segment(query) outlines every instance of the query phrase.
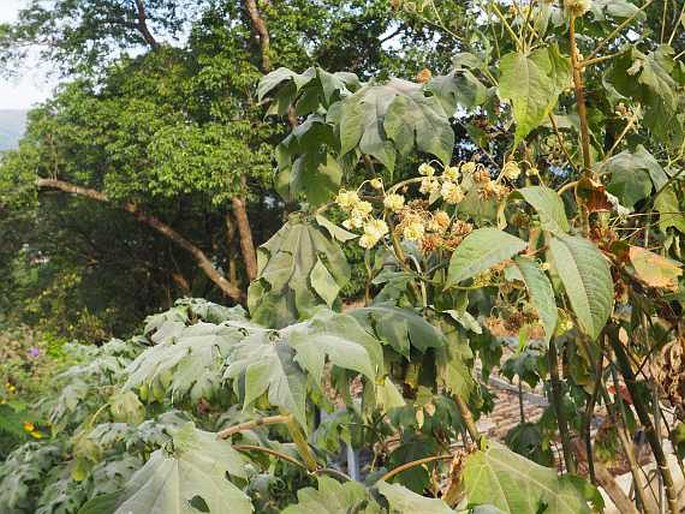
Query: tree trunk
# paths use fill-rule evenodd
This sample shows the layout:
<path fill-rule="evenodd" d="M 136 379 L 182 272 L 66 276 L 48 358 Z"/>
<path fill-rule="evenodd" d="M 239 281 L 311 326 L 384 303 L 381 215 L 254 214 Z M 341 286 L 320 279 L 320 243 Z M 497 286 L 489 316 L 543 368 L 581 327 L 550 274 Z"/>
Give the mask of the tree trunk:
<path fill-rule="evenodd" d="M 120 206 L 131 214 L 139 221 L 154 229 L 191 254 L 200 268 L 214 284 L 216 284 L 225 295 L 237 302 L 243 302 L 245 298 L 243 291 L 235 283 L 230 281 L 215 268 L 211 261 L 202 250 L 160 219 L 142 212 L 138 206 L 130 202 Z M 39 188 L 46 188 L 55 189 L 82 196 L 105 203 L 112 203 L 106 195 L 99 191 L 72 184 L 61 180 L 38 178 L 36 183 Z"/>
<path fill-rule="evenodd" d="M 270 38 L 265 21 L 264 20 L 260 13 L 255 0 L 245 0 L 245 7 L 251 21 L 253 32 L 258 40 L 260 45 L 261 52 L 262 70 L 265 74 L 271 71 L 271 63 L 269 55 L 270 49 Z"/>
<path fill-rule="evenodd" d="M 233 213 L 237 223 L 241 252 L 243 256 L 248 279 L 251 281 L 255 279 L 257 275 L 257 262 L 256 253 L 245 202 L 240 196 L 236 196 L 232 199 Z"/>

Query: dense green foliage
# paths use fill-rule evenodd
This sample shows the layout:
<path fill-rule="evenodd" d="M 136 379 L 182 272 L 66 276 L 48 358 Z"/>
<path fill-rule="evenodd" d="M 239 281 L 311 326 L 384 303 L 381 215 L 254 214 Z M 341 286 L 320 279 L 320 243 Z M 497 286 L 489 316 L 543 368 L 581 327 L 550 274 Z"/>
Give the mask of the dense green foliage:
<path fill-rule="evenodd" d="M 601 488 L 622 512 L 679 512 L 678 473 L 683 443 L 683 182 L 685 151 L 685 75 L 682 12 L 669 3 L 636 5 L 627 0 L 532 1 L 528 3 L 469 2 L 463 7 L 434 2 L 222 2 L 193 10 L 196 21 L 186 47 L 149 42 L 143 31 L 77 34 L 43 22 L 41 12 L 26 12 L 17 25 L 4 29 L 11 48 L 28 36 L 57 35 L 56 55 L 83 75 L 35 114 L 21 148 L 1 163 L 2 201 L 10 249 L 1 254 L 26 305 L 9 295 L 4 301 L 33 324 L 55 316 L 88 316 L 93 301 L 69 291 L 107 293 L 103 282 L 80 289 L 86 275 L 75 260 L 64 258 L 58 241 L 49 253 L 41 231 L 64 226 L 64 212 L 89 224 L 122 208 L 130 227 L 111 238 L 115 245 L 150 227 L 185 251 L 185 264 L 168 254 L 182 276 L 202 275 L 243 308 L 187 298 L 148 319 L 139 335 L 94 346 L 61 343 L 51 357 L 65 366 L 33 411 L 11 396 L 33 379 L 8 366 L 4 409 L 36 420 L 23 426 L 24 434 L 7 423 L 12 450 L 0 467 L 0 510 L 10 512 L 370 512 L 579 513 L 602 509 Z M 495 367 L 505 377 L 546 389 L 550 404 L 539 421 L 522 421 L 506 438 L 506 447 L 481 435 L 475 422 L 492 407 L 488 379 Z M 126 17 L 142 11 L 116 11 L 113 3 L 61 2 L 55 20 L 79 11 L 85 28 L 93 11 Z M 631 440 L 639 426 L 654 463 L 661 496 L 647 486 Z M 35 298 L 35 263 L 80 286 Z M 141 36 L 151 48 L 138 57 L 121 57 L 108 67 L 112 47 L 85 53 L 90 44 L 137 44 Z M 607 468 L 618 453 L 628 461 L 635 488 L 621 491 Z M 244 223 L 246 200 L 258 248 L 252 273 Z M 594 412 L 606 411 L 612 424 L 593 438 Z M 148 2 L 152 20 L 176 3 Z M 353 277 L 361 300 L 344 304 Z M 360 466 L 340 458 L 345 449 L 363 458 Z M 180 229 L 202 243 L 205 252 L 179 235 Z M 676 455 L 669 456 L 663 436 L 670 438 Z M 163 28 L 170 35 L 176 29 L 170 16 Z M 188 295 L 200 286 L 184 278 Z M 258 213 L 270 221 L 256 231 Z M 65 205 L 64 192 L 77 195 Z"/>

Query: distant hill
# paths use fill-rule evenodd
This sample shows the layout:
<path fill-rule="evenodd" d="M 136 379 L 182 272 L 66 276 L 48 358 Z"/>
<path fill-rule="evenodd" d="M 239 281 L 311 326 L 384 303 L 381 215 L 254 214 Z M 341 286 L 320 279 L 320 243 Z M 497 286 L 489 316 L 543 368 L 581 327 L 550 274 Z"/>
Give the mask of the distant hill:
<path fill-rule="evenodd" d="M 23 136 L 26 125 L 26 120 L 27 110 L 4 110 L 0 109 L 0 152 L 10 149 L 16 148 L 19 140 Z"/>

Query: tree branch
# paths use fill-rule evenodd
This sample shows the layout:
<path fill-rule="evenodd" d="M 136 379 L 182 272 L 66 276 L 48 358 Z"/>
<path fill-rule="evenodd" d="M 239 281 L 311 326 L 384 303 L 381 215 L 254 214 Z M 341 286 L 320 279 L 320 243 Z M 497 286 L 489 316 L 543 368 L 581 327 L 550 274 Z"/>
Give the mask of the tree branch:
<path fill-rule="evenodd" d="M 241 289 L 234 283 L 226 279 L 214 266 L 211 261 L 202 250 L 160 219 L 142 212 L 139 207 L 131 202 L 120 205 L 123 210 L 130 213 L 139 221 L 147 225 L 168 238 L 191 254 L 200 268 L 213 283 L 217 285 L 224 294 L 237 302 L 243 302 L 245 296 Z M 36 183 L 39 188 L 55 189 L 85 197 L 101 202 L 111 204 L 110 199 L 102 192 L 55 179 L 38 178 Z"/>
<path fill-rule="evenodd" d="M 135 0 L 136 14 L 138 22 L 135 26 L 140 33 L 147 44 L 152 48 L 157 48 L 159 44 L 149 30 L 147 23 L 147 16 L 143 2 L 143 0 Z"/>
<path fill-rule="evenodd" d="M 265 74 L 271 71 L 271 63 L 269 55 L 270 49 L 270 38 L 265 21 L 259 11 L 255 0 L 245 0 L 245 7 L 250 18 L 253 30 L 254 33 L 259 42 L 261 50 L 262 70 Z"/>

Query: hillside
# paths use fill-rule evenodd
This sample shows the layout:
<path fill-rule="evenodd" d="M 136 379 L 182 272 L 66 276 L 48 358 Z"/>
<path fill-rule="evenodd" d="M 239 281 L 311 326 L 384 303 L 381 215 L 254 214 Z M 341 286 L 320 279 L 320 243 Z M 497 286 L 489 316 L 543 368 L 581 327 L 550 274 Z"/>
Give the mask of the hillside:
<path fill-rule="evenodd" d="M 10 149 L 15 148 L 24 132 L 26 123 L 26 110 L 4 110 L 0 109 L 0 151 L 4 151 Z"/>

